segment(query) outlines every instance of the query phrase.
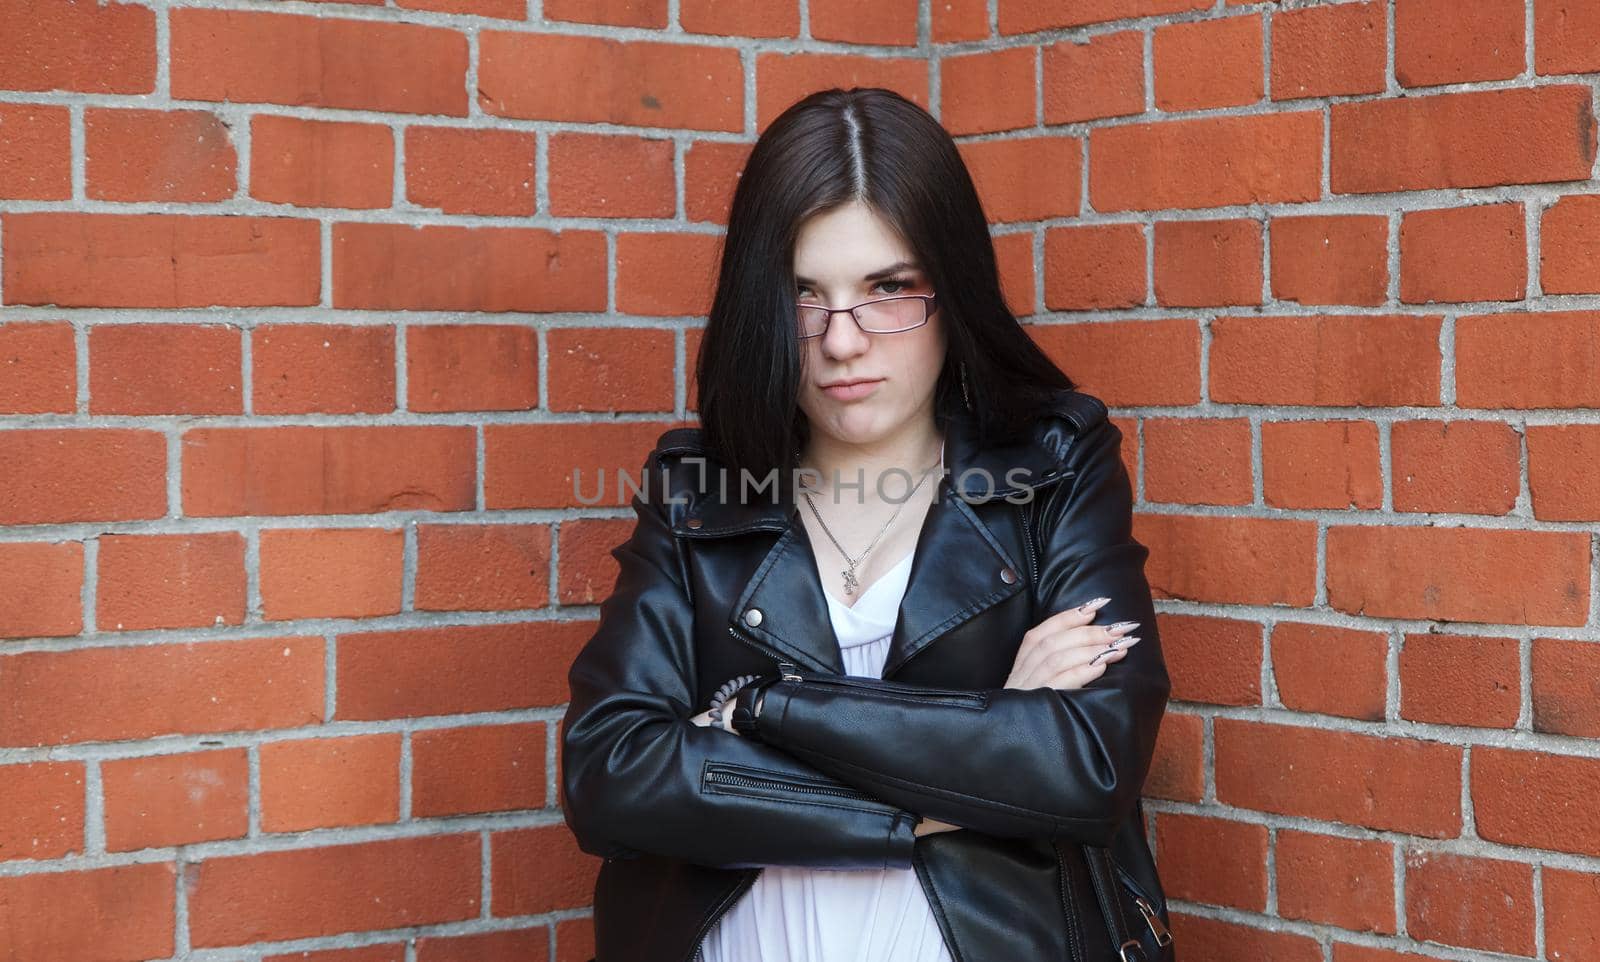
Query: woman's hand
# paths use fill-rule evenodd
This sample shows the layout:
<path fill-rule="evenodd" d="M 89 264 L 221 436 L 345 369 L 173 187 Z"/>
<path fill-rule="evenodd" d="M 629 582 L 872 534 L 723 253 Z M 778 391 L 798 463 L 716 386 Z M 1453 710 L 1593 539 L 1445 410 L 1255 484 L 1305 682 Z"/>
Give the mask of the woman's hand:
<path fill-rule="evenodd" d="M 958 830 L 962 827 L 929 818 L 923 817 L 914 825 L 914 834 L 919 837 L 923 835 Z"/>
<path fill-rule="evenodd" d="M 1124 657 L 1126 649 L 1140 640 L 1137 636 L 1125 637 L 1127 632 L 1138 626 L 1138 622 L 1124 622 L 1108 626 L 1091 625 L 1096 613 L 1109 599 L 1096 600 L 1052 615 L 1025 633 L 1011 672 L 1003 687 L 1025 689 L 1048 687 L 1062 689 L 1080 689 L 1103 673 L 1109 664 Z M 1115 641 L 1116 648 L 1107 647 Z"/>
<path fill-rule="evenodd" d="M 690 721 L 694 724 L 701 727 L 711 727 L 710 711 L 708 710 L 691 717 Z M 725 705 L 722 717 L 722 729 L 731 733 L 738 734 L 730 725 L 731 721 L 731 705 Z"/>

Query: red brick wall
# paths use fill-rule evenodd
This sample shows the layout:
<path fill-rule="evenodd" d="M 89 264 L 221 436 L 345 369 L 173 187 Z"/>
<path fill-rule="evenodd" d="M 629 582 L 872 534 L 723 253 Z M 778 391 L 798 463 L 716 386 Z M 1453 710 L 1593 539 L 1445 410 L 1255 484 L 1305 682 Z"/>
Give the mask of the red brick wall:
<path fill-rule="evenodd" d="M 308 951 L 325 962 L 589 958 L 593 859 L 577 851 L 560 820 L 556 750 L 568 662 L 591 628 L 628 512 L 577 500 L 566 465 L 632 470 L 661 429 L 694 415 L 693 368 L 732 184 L 754 137 L 787 105 L 818 86 L 889 86 L 930 108 L 959 140 L 984 196 L 1014 311 L 1124 429 L 1175 688 L 1146 801 L 1184 961 L 1384 962 L 1408 957 L 1600 960 L 1600 549 L 1600 192 L 1593 189 L 1600 4 L 1570 0 L 882 0 L 636 0 L 401 0 L 334 3 L 0 0 L 0 906 L 0 958 L 161 960 L 208 948 L 268 960 Z"/>

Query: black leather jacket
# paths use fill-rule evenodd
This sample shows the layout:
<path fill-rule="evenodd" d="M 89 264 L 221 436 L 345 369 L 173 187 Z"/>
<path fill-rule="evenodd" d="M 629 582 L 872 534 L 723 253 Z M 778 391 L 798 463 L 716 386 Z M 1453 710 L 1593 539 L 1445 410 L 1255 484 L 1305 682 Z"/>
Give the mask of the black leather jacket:
<path fill-rule="evenodd" d="M 1122 911 L 1149 959 L 1174 958 L 1175 945 L 1157 948 L 1168 917 L 1139 802 L 1170 688 L 1144 565 L 1149 550 L 1131 536 L 1131 484 L 1120 454 L 1121 436 L 1100 400 L 1080 391 L 1062 392 L 1026 444 L 978 447 L 968 418 L 945 421 L 945 474 L 920 532 L 882 679 L 845 675 L 808 536 L 792 503 L 775 503 L 771 489 L 738 499 L 736 471 L 719 496 L 718 465 L 704 456 L 698 427 L 667 430 L 645 463 L 632 536 L 612 552 L 621 570 L 592 637 L 572 664 L 562 738 L 562 809 L 582 851 L 604 858 L 593 899 L 598 962 L 691 962 L 707 931 L 769 864 L 843 868 L 914 867 L 955 961 L 1117 960 L 1091 883 L 1081 843 L 1108 846 L 1121 884 Z M 1142 641 L 1082 690 L 1003 688 L 1023 634 L 1045 616 L 1108 595 L 1095 624 L 1135 619 Z M 757 730 L 750 737 L 691 723 L 721 683 L 737 674 L 791 675 L 767 687 Z M 918 815 L 953 823 L 962 830 L 914 836 Z"/>

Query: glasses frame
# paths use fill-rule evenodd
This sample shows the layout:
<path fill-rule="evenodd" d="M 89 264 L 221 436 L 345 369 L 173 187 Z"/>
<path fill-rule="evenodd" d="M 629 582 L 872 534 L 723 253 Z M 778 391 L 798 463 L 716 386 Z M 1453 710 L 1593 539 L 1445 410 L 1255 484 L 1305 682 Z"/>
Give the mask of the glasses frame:
<path fill-rule="evenodd" d="M 798 333 L 799 339 L 804 340 L 825 336 L 830 329 L 833 315 L 840 313 L 850 313 L 857 326 L 865 334 L 888 335 L 908 332 L 925 326 L 938 309 L 937 294 L 907 293 L 869 300 L 848 308 L 834 309 L 812 304 L 797 304 L 795 310 L 808 309 L 826 312 L 827 316 L 821 331 L 815 334 Z M 870 331 L 861 326 L 860 317 L 854 313 L 858 308 L 885 301 L 910 299 L 915 298 L 924 300 L 924 318 L 919 324 L 891 331 Z"/>

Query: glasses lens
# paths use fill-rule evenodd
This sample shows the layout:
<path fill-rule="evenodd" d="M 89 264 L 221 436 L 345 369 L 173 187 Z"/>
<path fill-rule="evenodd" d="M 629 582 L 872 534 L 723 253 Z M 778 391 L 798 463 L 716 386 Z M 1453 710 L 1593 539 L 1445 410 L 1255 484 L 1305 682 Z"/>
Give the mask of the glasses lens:
<path fill-rule="evenodd" d="M 799 329 L 800 336 L 807 337 L 819 335 L 823 333 L 828 322 L 828 314 L 825 310 L 814 307 L 800 306 L 798 309 Z"/>
<path fill-rule="evenodd" d="M 862 327 L 869 332 L 885 333 L 903 330 L 920 325 L 926 320 L 925 309 L 927 301 L 920 297 L 901 297 L 874 301 L 861 306 L 856 312 Z"/>

